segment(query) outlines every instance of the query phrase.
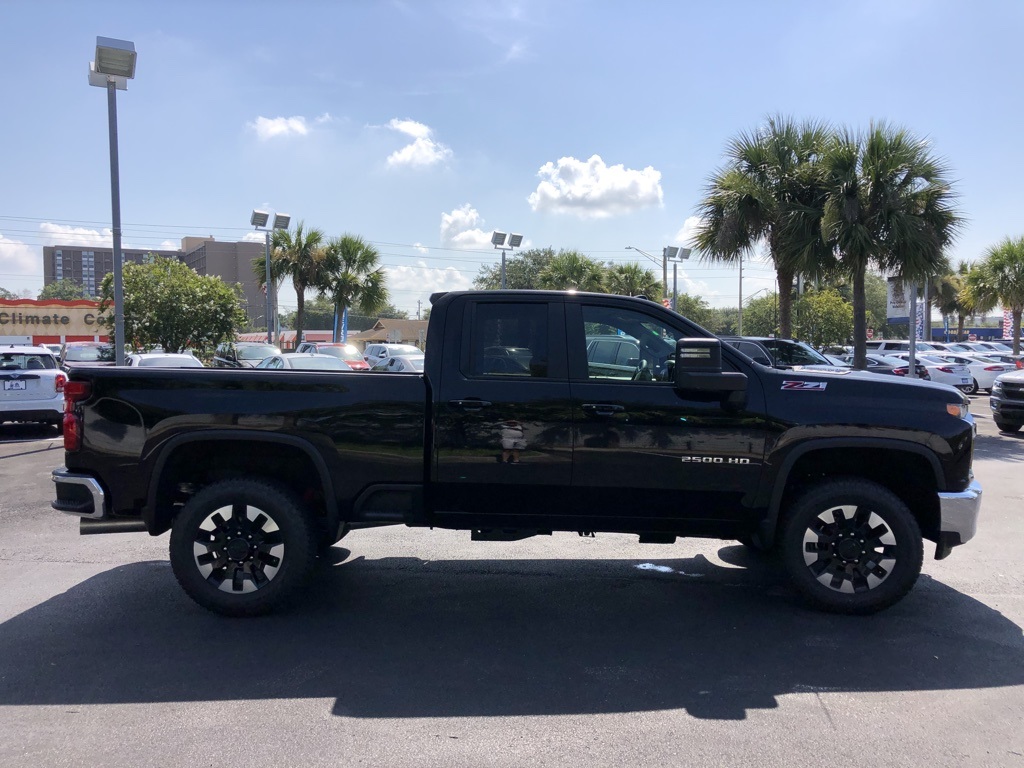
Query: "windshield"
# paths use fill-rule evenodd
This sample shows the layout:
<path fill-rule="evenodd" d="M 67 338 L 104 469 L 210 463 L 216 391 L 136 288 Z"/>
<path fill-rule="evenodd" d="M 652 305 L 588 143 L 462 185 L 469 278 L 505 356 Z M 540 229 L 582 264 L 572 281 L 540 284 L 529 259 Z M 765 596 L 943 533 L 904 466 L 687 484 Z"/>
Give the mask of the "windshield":
<path fill-rule="evenodd" d="M 102 345 L 98 346 L 80 346 L 68 347 L 65 349 L 64 360 L 70 362 L 113 362 L 115 358 L 113 347 L 108 345 Z"/>
<path fill-rule="evenodd" d="M 290 358 L 289 362 L 291 369 L 306 370 L 348 370 L 348 366 L 341 360 L 337 358 L 324 356 L 326 357 L 296 357 Z"/>
<path fill-rule="evenodd" d="M 407 355 L 418 355 L 422 354 L 421 350 L 412 345 L 388 345 L 387 348 L 388 353 L 392 356 Z"/>
<path fill-rule="evenodd" d="M 5 352 L 0 357 L 0 370 L 6 371 L 15 370 L 31 370 L 54 369 L 57 365 L 53 357 L 47 354 L 34 354 L 14 352 Z"/>
<path fill-rule="evenodd" d="M 138 367 L 204 367 L 202 363 L 194 357 L 182 355 L 184 356 L 139 358 Z"/>
<path fill-rule="evenodd" d="M 772 339 L 759 342 L 771 351 L 776 360 L 776 364 L 792 366 L 807 365 L 832 365 L 829 360 L 805 343 L 786 340 L 776 340 Z"/>
<path fill-rule="evenodd" d="M 236 348 L 236 355 L 238 359 L 245 360 L 260 360 L 273 355 L 280 354 L 280 350 L 271 345 L 260 345 L 258 346 L 240 346 Z"/>

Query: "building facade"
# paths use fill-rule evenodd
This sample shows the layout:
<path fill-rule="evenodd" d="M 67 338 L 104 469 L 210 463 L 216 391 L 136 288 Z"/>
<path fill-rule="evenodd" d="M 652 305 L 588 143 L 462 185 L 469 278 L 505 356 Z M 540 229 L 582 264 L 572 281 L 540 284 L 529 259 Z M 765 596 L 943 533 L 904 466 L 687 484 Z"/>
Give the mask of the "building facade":
<path fill-rule="evenodd" d="M 265 257 L 264 243 L 252 241 L 220 242 L 211 237 L 185 237 L 179 250 L 144 249 L 122 249 L 124 263 L 143 263 L 147 255 L 154 254 L 162 257 L 178 259 L 201 275 L 219 277 L 226 282 L 242 284 L 243 306 L 252 325 L 266 326 L 266 299 L 253 270 L 253 259 Z M 62 278 L 83 286 L 93 296 L 97 296 L 104 276 L 113 271 L 113 249 L 70 245 L 56 245 L 43 247 L 44 286 Z"/>

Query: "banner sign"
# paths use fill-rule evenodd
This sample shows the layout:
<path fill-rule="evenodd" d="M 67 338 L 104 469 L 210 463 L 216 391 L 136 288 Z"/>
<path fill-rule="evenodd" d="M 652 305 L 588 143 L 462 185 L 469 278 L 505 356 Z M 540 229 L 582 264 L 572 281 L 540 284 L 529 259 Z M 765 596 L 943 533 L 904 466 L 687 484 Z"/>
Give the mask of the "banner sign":
<path fill-rule="evenodd" d="M 898 278 L 889 278 L 887 282 L 887 322 L 891 324 L 900 324 L 909 323 L 909 313 L 907 297 L 902 280 Z"/>

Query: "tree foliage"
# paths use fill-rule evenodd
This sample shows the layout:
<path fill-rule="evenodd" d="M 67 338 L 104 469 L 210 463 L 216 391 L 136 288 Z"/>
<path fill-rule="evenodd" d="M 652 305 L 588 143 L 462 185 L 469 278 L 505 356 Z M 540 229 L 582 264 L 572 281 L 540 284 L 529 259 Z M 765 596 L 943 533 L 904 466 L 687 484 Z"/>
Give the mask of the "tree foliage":
<path fill-rule="evenodd" d="M 604 281 L 604 286 L 609 293 L 630 296 L 645 296 L 651 300 L 655 300 L 662 295 L 662 284 L 653 271 L 645 268 L 636 262 L 628 262 L 623 264 L 609 264 L 606 269 Z"/>
<path fill-rule="evenodd" d="M 603 265 L 576 251 L 560 251 L 539 275 L 540 288 L 555 290 L 576 290 L 590 292 L 601 292 L 605 290 L 605 270 Z"/>
<path fill-rule="evenodd" d="M 966 276 L 965 298 L 974 309 L 983 313 L 1000 305 L 1011 312 L 1013 329 L 1012 334 L 1014 355 L 1020 351 L 1022 313 L 1024 313 L 1024 237 L 1013 238 L 1007 237 L 998 244 L 987 249 L 983 257 Z"/>
<path fill-rule="evenodd" d="M 388 295 L 384 270 L 379 265 L 378 251 L 360 237 L 348 234 L 331 240 L 324 250 L 324 257 L 316 286 L 324 296 L 328 297 L 334 302 L 335 318 L 341 318 L 346 309 L 355 308 L 365 314 L 375 314 L 388 305 Z M 334 342 L 339 341 L 340 320 L 334 324 Z"/>
<path fill-rule="evenodd" d="M 296 295 L 297 309 L 295 323 L 297 339 L 301 339 L 301 333 L 304 328 L 305 298 L 306 290 L 322 285 L 325 279 L 324 270 L 325 253 L 323 246 L 325 236 L 322 230 L 314 228 L 307 229 L 301 220 L 293 230 L 274 230 L 271 239 L 272 280 L 277 275 L 291 278 Z"/>
<path fill-rule="evenodd" d="M 19 298 L 17 295 L 8 290 L 4 288 L 0 287 L 0 299 L 13 300 Z"/>
<path fill-rule="evenodd" d="M 729 142 L 726 153 L 726 164 L 710 178 L 698 210 L 701 221 L 694 239 L 696 249 L 707 260 L 734 263 L 752 253 L 758 244 L 765 243 L 775 268 L 779 290 L 779 323 L 782 334 L 789 337 L 791 330 L 791 298 L 796 273 L 818 275 L 830 265 L 830 251 L 822 235 L 820 223 L 824 191 L 818 166 L 830 134 L 828 126 L 812 121 L 799 123 L 785 116 L 770 116 L 764 125 L 752 133 L 741 133 Z"/>
<path fill-rule="evenodd" d="M 865 276 L 869 266 L 874 265 L 885 273 L 912 280 L 928 278 L 936 273 L 943 260 L 943 248 L 951 242 L 962 222 L 953 206 L 954 198 L 946 166 L 932 155 L 928 145 L 906 130 L 883 123 L 873 123 L 865 134 L 842 131 L 832 138 L 821 165 L 827 194 L 822 221 L 822 232 L 839 256 L 843 270 L 851 276 L 853 284 L 854 368 L 866 368 L 866 329 Z"/>
<path fill-rule="evenodd" d="M 848 343 L 853 329 L 853 306 L 832 288 L 816 291 L 808 291 L 797 301 L 795 309 L 795 328 L 797 337 L 817 348 L 833 345 L 844 345 Z"/>
<path fill-rule="evenodd" d="M 758 336 L 772 336 L 781 335 L 779 323 L 779 309 L 778 294 L 773 293 L 753 298 L 747 300 L 743 310 L 743 335 Z"/>
<path fill-rule="evenodd" d="M 202 355 L 212 353 L 217 344 L 234 337 L 235 329 L 246 321 L 241 305 L 242 290 L 238 284 L 230 285 L 215 276 L 201 276 L 177 259 L 153 256 L 151 260 L 144 264 L 125 263 L 123 269 L 124 315 L 125 342 L 133 348 L 144 349 L 159 346 L 169 353 L 192 349 Z M 99 319 L 113 337 L 113 274 L 109 273 L 102 280 L 100 295 Z"/>
<path fill-rule="evenodd" d="M 38 295 L 38 300 L 61 300 L 70 301 L 91 298 L 84 286 L 72 280 L 66 279 L 59 279 L 44 286 Z"/>
<path fill-rule="evenodd" d="M 540 249 L 528 249 L 514 256 L 506 258 L 506 285 L 508 289 L 540 289 L 539 276 L 555 257 L 556 253 L 551 247 Z M 496 290 L 501 288 L 501 269 L 500 262 L 481 267 L 474 281 L 474 287 L 479 290 Z"/>
<path fill-rule="evenodd" d="M 675 311 L 705 329 L 713 330 L 716 320 L 716 311 L 701 297 L 683 293 L 678 295 L 676 302 Z"/>

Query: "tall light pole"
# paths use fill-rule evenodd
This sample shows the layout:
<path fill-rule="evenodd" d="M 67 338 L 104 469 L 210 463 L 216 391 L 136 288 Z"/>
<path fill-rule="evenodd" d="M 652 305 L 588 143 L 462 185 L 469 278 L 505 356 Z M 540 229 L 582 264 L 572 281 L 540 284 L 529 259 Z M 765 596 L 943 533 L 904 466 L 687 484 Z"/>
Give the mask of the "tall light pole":
<path fill-rule="evenodd" d="M 276 324 L 272 323 L 273 309 L 272 293 L 276 293 L 276 285 L 272 282 L 271 271 L 270 244 L 271 230 L 276 229 L 286 230 L 290 223 L 290 215 L 275 213 L 272 227 L 267 227 L 270 214 L 265 211 L 253 209 L 251 216 L 250 223 L 256 230 L 265 232 L 265 267 L 267 338 L 268 344 L 273 344 L 273 329 Z"/>
<path fill-rule="evenodd" d="M 503 290 L 507 288 L 506 275 L 506 252 L 520 246 L 524 236 L 520 234 L 509 234 L 499 231 L 493 231 L 491 241 L 495 248 L 501 250 L 501 289 Z"/>
<path fill-rule="evenodd" d="M 136 51 L 132 42 L 97 36 L 96 41 L 95 60 L 90 63 L 89 80 L 90 85 L 107 88 L 108 124 L 111 184 L 114 299 L 114 333 L 115 365 L 124 365 L 124 308 L 120 208 L 116 99 L 116 90 L 127 90 L 127 79 L 133 79 L 136 65 Z"/>
<path fill-rule="evenodd" d="M 668 281 L 667 264 L 670 259 L 678 258 L 687 259 L 690 253 L 690 249 L 683 248 L 675 246 L 665 246 L 663 249 L 662 258 L 660 262 L 663 274 L 663 293 L 662 302 L 664 306 L 668 306 L 669 295 L 668 288 Z M 626 250 L 635 250 L 648 258 L 658 264 L 659 262 L 655 257 L 643 250 L 634 246 L 626 246 Z M 680 256 L 679 254 L 685 251 L 686 256 Z"/>
<path fill-rule="evenodd" d="M 673 263 L 673 281 L 672 302 L 671 309 L 676 310 L 677 302 L 677 267 L 679 262 L 688 259 L 691 253 L 691 249 L 687 248 L 672 246 L 667 246 L 664 251 L 666 259 Z"/>

